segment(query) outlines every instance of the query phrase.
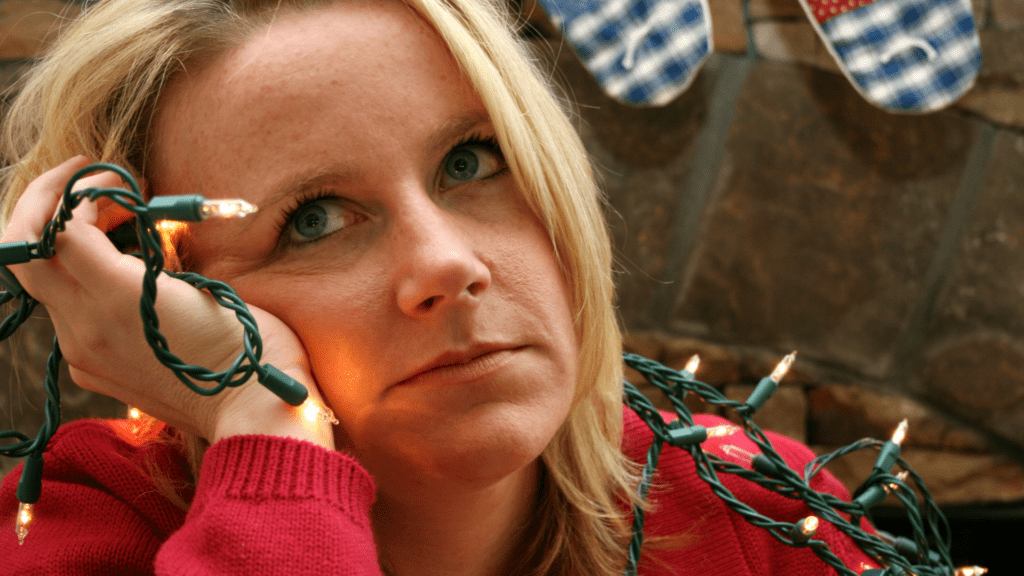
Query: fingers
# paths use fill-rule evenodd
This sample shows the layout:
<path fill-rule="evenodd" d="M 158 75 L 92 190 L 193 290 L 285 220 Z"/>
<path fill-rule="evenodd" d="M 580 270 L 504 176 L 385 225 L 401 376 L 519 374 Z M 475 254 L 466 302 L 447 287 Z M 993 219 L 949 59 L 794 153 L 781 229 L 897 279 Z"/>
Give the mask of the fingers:
<path fill-rule="evenodd" d="M 44 226 L 53 217 L 67 182 L 74 174 L 89 163 L 89 159 L 82 155 L 68 160 L 38 177 L 30 183 L 16 204 L 9 224 L 0 240 L 4 242 L 21 241 L 34 242 L 38 240 Z"/>

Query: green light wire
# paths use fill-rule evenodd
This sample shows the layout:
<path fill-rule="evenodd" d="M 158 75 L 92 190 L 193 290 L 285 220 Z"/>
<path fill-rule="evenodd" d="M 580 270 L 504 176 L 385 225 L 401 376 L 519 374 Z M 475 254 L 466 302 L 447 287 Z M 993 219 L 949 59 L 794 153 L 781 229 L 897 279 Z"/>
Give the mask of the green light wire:
<path fill-rule="evenodd" d="M 864 507 L 812 489 L 808 483 L 829 462 L 858 450 L 878 448 L 884 443 L 866 438 L 814 459 L 805 468 L 803 476 L 789 468 L 762 430 L 751 419 L 753 413 L 745 403 L 730 400 L 714 387 L 653 361 L 634 354 L 623 353 L 624 361 L 664 394 L 671 403 L 679 422 L 666 423 L 654 405 L 630 383 L 624 382 L 624 403 L 644 421 L 654 434 L 637 493 L 645 498 L 664 444 L 672 442 L 672 429 L 694 426 L 693 416 L 682 400 L 687 392 L 693 392 L 710 404 L 736 410 L 746 436 L 756 444 L 775 472 L 770 475 L 746 468 L 703 451 L 698 444 L 682 445 L 693 457 L 698 475 L 725 504 L 751 524 L 765 529 L 776 539 L 789 546 L 808 547 L 841 576 L 859 576 L 830 551 L 826 542 L 812 538 L 802 542 L 791 537 L 797 530 L 797 524 L 775 520 L 763 515 L 735 497 L 719 480 L 719 472 L 739 476 L 785 497 L 804 501 L 814 515 L 830 523 L 853 540 L 864 552 L 886 567 L 880 574 L 891 576 L 912 573 L 922 576 L 951 576 L 955 573 L 950 556 L 950 533 L 948 523 L 918 474 L 901 458 L 896 461 L 912 478 L 925 505 L 923 515 L 916 495 L 910 487 L 889 473 L 873 472 L 864 483 L 865 487 L 879 483 L 897 486 L 892 491 L 907 509 L 914 534 L 912 545 L 898 547 L 859 527 L 859 518 L 867 513 Z M 636 576 L 643 539 L 643 509 L 635 506 L 632 538 L 624 575 Z M 937 551 L 928 550 L 932 541 Z"/>
<path fill-rule="evenodd" d="M 255 374 L 258 380 L 292 405 L 300 405 L 306 396 L 305 388 L 272 366 L 259 364 L 263 347 L 256 321 L 244 303 L 229 285 L 192 273 L 175 273 L 163 269 L 162 238 L 138 185 L 130 173 L 116 165 L 100 163 L 88 166 L 75 173 L 66 184 L 57 214 L 44 227 L 39 241 L 35 243 L 17 242 L 0 245 L 0 252 L 7 260 L 0 262 L 2 281 L 7 290 L 0 293 L 0 305 L 18 298 L 19 307 L 0 324 L 0 341 L 11 336 L 28 318 L 38 302 L 22 289 L 5 265 L 54 257 L 56 237 L 73 217 L 73 210 L 83 202 L 107 198 L 133 213 L 137 225 L 140 253 L 136 254 L 144 263 L 143 283 L 139 306 L 146 341 L 159 361 L 193 392 L 207 396 L 244 384 Z M 159 329 L 160 323 L 155 306 L 157 295 L 157 279 L 161 273 L 185 281 L 198 289 L 208 291 L 219 305 L 233 311 L 244 330 L 242 351 L 227 370 L 214 372 L 206 368 L 185 363 L 171 351 L 166 339 Z M 60 423 L 58 373 L 62 357 L 56 337 L 52 352 L 47 362 L 45 422 L 34 440 L 17 431 L 0 431 L 0 439 L 13 438 L 19 442 L 0 448 L 0 455 L 14 457 L 35 456 L 39 459 Z M 90 188 L 74 192 L 74 185 L 85 176 L 102 171 L 114 172 L 129 188 Z M 213 387 L 202 386 L 196 382 L 214 382 Z"/>

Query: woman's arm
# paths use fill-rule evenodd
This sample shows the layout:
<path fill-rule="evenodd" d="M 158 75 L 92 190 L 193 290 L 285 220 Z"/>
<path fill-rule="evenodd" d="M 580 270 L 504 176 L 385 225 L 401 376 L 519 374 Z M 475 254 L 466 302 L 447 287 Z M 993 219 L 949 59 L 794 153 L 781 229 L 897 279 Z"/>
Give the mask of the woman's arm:
<path fill-rule="evenodd" d="M 47 307 L 75 383 L 84 388 L 119 399 L 184 432 L 214 441 L 234 435 L 258 433 L 296 437 L 333 449 L 334 438 L 330 425 L 323 421 L 305 422 L 300 411 L 287 405 L 257 383 L 229 389 L 208 398 L 188 390 L 173 374 L 158 362 L 144 337 L 139 306 L 144 269 L 138 258 L 121 254 L 105 235 L 111 227 L 124 220 L 125 211 L 107 200 L 79 204 L 65 230 L 56 236 L 56 254 L 53 258 L 9 266 L 28 293 Z M 228 368 L 243 350 L 242 328 L 232 312 L 218 305 L 211 295 L 166 275 L 159 275 L 156 304 L 161 328 L 173 352 L 187 362 L 219 371 Z M 68 179 L 90 161 L 79 156 L 41 175 L 30 184 L 17 203 L 1 241 L 37 241 L 55 212 Z M 293 332 L 277 318 L 250 306 L 264 341 L 264 363 L 270 363 L 309 388 L 311 397 L 319 401 L 319 394 L 309 370 L 307 354 Z M 102 172 L 81 179 L 75 188 L 123 186 L 117 174 Z"/>
<path fill-rule="evenodd" d="M 173 445 L 159 439 L 135 443 L 128 421 L 79 421 L 60 428 L 47 453 L 42 497 L 36 507 L 37 518 L 23 545 L 19 545 L 13 529 L 17 505 L 15 490 L 20 468 L 9 474 L 0 488 L 0 518 L 7 529 L 0 529 L 0 552 L 4 556 L 1 573 L 76 576 L 120 574 L 212 574 L 252 576 L 256 574 L 379 574 L 368 514 L 374 489 L 368 474 L 352 458 L 303 441 L 269 436 L 236 436 L 217 443 L 207 451 L 194 496 L 184 455 Z M 192 508 L 187 512 L 166 495 L 171 487 Z"/>

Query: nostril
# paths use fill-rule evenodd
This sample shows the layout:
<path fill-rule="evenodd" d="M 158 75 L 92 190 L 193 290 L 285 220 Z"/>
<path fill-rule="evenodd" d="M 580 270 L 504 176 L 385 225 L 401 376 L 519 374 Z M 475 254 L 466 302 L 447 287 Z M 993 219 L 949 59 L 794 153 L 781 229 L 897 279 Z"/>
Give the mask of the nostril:
<path fill-rule="evenodd" d="M 434 305 L 439 298 L 435 296 L 434 297 L 430 297 L 426 299 L 422 302 L 418 306 L 421 311 L 426 312 L 430 310 Z"/>
<path fill-rule="evenodd" d="M 468 293 L 472 296 L 476 296 L 484 289 L 484 284 L 480 282 L 473 282 L 466 289 Z"/>

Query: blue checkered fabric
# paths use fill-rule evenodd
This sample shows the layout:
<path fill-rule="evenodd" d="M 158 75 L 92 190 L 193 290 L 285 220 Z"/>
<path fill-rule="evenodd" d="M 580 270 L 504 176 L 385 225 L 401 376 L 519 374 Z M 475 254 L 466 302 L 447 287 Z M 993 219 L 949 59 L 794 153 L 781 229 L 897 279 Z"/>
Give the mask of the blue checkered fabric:
<path fill-rule="evenodd" d="M 706 0 L 540 0 L 546 11 L 607 94 L 619 101 L 634 106 L 660 106 L 669 103 L 687 88 L 712 49 L 709 12 Z"/>
<path fill-rule="evenodd" d="M 981 64 L 981 49 L 969 0 L 876 0 L 875 2 L 827 20 L 819 29 L 844 72 L 866 99 L 890 112 L 922 113 L 934 111 L 950 105 L 973 85 Z"/>

